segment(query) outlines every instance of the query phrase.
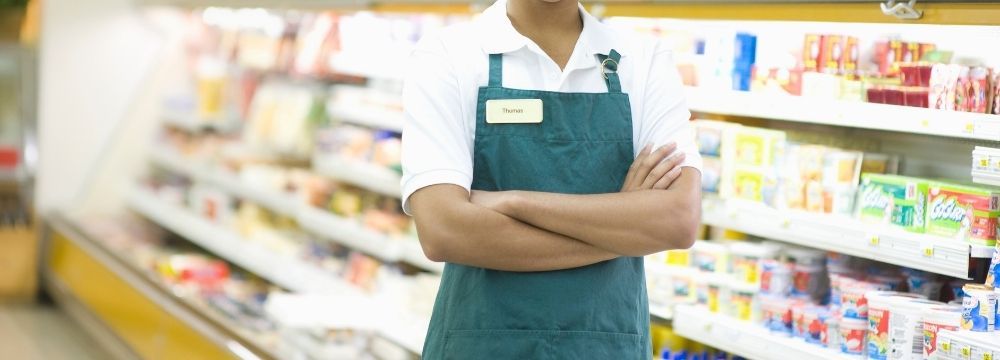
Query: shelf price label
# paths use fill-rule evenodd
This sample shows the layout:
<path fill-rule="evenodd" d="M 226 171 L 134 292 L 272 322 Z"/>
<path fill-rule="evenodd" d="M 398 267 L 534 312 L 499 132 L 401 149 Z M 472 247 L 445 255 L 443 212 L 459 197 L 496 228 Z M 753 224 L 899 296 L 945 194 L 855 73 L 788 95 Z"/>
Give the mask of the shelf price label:
<path fill-rule="evenodd" d="M 934 255 L 934 247 L 931 245 L 926 245 L 926 244 L 921 246 L 921 254 L 925 257 L 933 257 Z"/>
<path fill-rule="evenodd" d="M 880 244 L 880 239 L 878 235 L 869 235 L 867 241 L 869 245 L 869 246 L 876 247 Z"/>
<path fill-rule="evenodd" d="M 943 351 L 946 353 L 951 353 L 951 342 L 949 341 L 941 341 L 943 342 L 939 342 L 939 345 L 942 351 Z"/>
<path fill-rule="evenodd" d="M 961 355 L 963 359 L 971 359 L 972 351 L 971 346 L 966 345 L 961 348 Z"/>
<path fill-rule="evenodd" d="M 982 360 L 991 360 L 993 359 L 991 351 L 985 351 L 982 356 Z"/>

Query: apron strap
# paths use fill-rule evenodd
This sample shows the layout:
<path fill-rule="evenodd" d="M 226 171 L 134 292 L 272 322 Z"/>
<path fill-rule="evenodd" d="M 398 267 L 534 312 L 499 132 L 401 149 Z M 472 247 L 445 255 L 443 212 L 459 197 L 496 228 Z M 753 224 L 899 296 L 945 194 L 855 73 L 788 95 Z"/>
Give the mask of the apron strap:
<path fill-rule="evenodd" d="M 621 86 L 619 76 L 617 72 L 619 63 L 621 56 L 616 50 L 612 49 L 608 55 L 598 54 L 598 58 L 601 62 L 602 74 L 605 79 L 609 92 L 614 93 L 621 93 Z"/>
<path fill-rule="evenodd" d="M 488 87 L 502 87 L 502 83 L 503 53 L 499 54 L 489 54 L 489 80 Z"/>

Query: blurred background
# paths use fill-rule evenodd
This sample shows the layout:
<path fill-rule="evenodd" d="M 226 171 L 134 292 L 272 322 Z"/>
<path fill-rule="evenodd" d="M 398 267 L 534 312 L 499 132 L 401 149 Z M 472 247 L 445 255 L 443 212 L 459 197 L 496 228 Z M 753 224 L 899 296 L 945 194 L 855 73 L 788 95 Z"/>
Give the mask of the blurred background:
<path fill-rule="evenodd" d="M 424 34 L 474 18 L 491 2 L 415 0 L 0 0 L 0 348 L 9 359 L 418 359 L 443 267 L 423 257 L 412 221 L 400 209 L 401 90 L 409 52 Z M 999 255 L 995 254 L 1000 206 L 1000 2 L 909 1 L 624 1 L 584 1 L 589 12 L 613 27 L 657 37 L 672 49 L 705 163 L 702 240 L 691 249 L 650 255 L 646 262 L 655 359 L 991 359 L 1000 357 L 1000 318 L 996 318 Z"/>

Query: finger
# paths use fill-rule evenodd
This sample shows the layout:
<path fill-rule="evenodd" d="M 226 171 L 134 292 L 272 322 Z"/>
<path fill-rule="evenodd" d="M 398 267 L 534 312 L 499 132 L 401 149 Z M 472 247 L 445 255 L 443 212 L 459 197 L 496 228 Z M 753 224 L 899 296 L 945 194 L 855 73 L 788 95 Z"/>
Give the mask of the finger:
<path fill-rule="evenodd" d="M 682 167 L 675 167 L 666 174 L 652 186 L 653 189 L 662 190 L 668 189 L 672 184 L 680 176 L 682 171 Z"/>
<path fill-rule="evenodd" d="M 651 189 L 655 183 L 659 181 L 662 177 L 682 163 L 686 155 L 682 152 L 676 152 L 659 163 L 648 175 L 641 184 L 641 189 Z"/>
<path fill-rule="evenodd" d="M 640 151 L 637 155 L 635 160 L 630 164 L 626 177 L 623 183 L 622 189 L 623 191 L 630 188 L 635 185 L 632 183 L 636 181 L 635 172 L 637 165 L 640 161 L 639 159 L 645 158 L 650 152 L 652 148 L 651 144 L 646 144 Z"/>
<path fill-rule="evenodd" d="M 635 184 L 642 184 L 652 169 L 662 161 L 676 149 L 676 143 L 669 143 L 669 144 L 662 146 L 651 153 L 647 157 L 643 158 L 637 168 L 633 179 Z"/>

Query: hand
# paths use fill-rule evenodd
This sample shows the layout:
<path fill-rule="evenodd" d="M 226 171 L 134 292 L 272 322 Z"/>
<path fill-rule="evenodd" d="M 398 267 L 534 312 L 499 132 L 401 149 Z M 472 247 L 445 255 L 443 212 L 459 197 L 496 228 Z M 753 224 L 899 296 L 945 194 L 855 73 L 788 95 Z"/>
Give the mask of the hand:
<path fill-rule="evenodd" d="M 649 144 L 642 149 L 630 167 L 622 188 L 621 192 L 655 189 L 661 190 L 666 189 L 680 176 L 682 167 L 678 166 L 683 162 L 686 155 L 682 152 L 675 152 L 677 147 L 676 143 L 672 142 L 653 150 Z"/>
<path fill-rule="evenodd" d="M 470 202 L 477 205 L 502 213 L 507 214 L 506 212 L 509 208 L 510 201 L 513 197 L 513 192 L 496 191 L 491 191 L 471 190 Z"/>

